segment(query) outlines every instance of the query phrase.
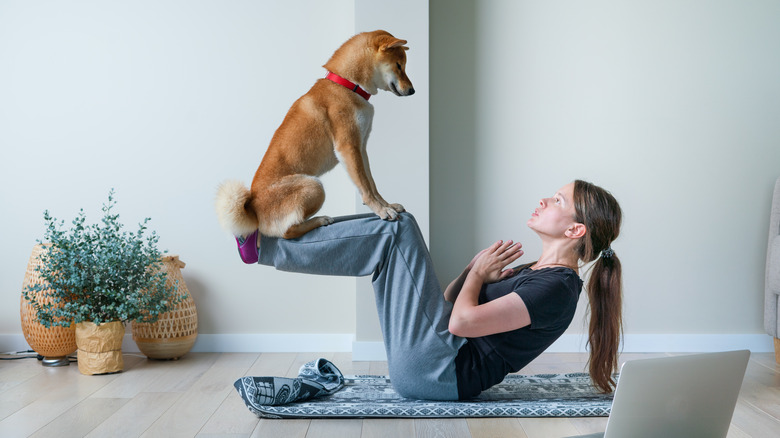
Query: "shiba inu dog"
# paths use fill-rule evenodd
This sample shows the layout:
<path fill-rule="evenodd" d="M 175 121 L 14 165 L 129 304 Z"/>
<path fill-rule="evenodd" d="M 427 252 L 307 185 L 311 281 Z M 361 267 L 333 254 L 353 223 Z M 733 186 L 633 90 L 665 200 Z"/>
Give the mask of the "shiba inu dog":
<path fill-rule="evenodd" d="M 257 231 L 264 235 L 290 239 L 298 237 L 318 227 L 332 223 L 332 218 L 325 216 L 313 216 L 323 204 L 326 195 L 318 177 L 342 162 L 361 195 L 363 203 L 383 219 L 395 220 L 404 209 L 402 205 L 386 202 L 378 192 L 370 170 L 366 147 L 375 109 L 367 100 L 381 89 L 402 97 L 412 95 L 415 91 L 405 72 L 407 41 L 396 38 L 386 31 L 378 30 L 355 35 L 336 50 L 324 66 L 328 73 L 325 78 L 317 80 L 310 90 L 294 103 L 274 135 L 249 188 L 239 181 L 226 181 L 218 188 L 216 207 L 221 225 L 239 239 L 239 246 L 248 239 L 255 240 Z"/>

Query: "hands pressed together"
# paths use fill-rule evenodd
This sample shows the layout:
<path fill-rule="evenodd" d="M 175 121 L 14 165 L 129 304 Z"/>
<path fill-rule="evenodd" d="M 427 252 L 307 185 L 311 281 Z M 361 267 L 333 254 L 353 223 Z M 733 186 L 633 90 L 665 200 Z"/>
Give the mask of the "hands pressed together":
<path fill-rule="evenodd" d="M 455 302 L 449 323 L 449 331 L 456 336 L 469 337 L 478 337 L 517 329 L 530 324 L 530 317 L 524 303 L 518 294 L 508 294 L 483 304 L 479 304 L 479 295 L 483 284 L 496 282 L 512 275 L 514 270 L 506 267 L 523 255 L 520 243 L 501 240 L 476 254 L 462 274 L 449 285 L 444 298 Z"/>
<path fill-rule="evenodd" d="M 472 259 L 467 268 L 471 275 L 475 275 L 485 283 L 490 283 L 498 281 L 509 276 L 513 273 L 512 269 L 504 269 L 523 255 L 522 245 L 511 240 L 505 241 L 500 240 L 489 247 L 481 251 Z"/>

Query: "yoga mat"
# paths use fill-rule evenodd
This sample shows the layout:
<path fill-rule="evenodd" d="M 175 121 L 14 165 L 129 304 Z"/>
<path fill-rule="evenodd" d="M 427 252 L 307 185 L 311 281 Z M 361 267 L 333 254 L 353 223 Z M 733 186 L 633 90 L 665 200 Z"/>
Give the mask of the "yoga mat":
<path fill-rule="evenodd" d="M 485 391 L 476 398 L 464 401 L 432 401 L 407 399 L 399 396 L 393 389 L 387 376 L 361 375 L 345 376 L 345 386 L 334 394 L 301 402 L 278 406 L 261 405 L 246 399 L 243 393 L 239 392 L 250 410 L 261 418 L 452 418 L 475 417 L 601 417 L 609 415 L 612 402 L 612 394 L 600 394 L 592 385 L 587 373 L 571 373 L 567 374 L 508 375 L 503 382 Z"/>

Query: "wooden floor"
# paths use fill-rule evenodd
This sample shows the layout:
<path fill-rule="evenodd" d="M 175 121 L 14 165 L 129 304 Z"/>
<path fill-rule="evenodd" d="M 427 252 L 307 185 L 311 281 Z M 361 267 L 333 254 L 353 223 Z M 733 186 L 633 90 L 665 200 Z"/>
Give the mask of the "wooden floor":
<path fill-rule="evenodd" d="M 386 362 L 352 362 L 350 353 L 320 354 L 315 353 L 211 354 L 188 354 L 179 361 L 153 361 L 137 355 L 125 355 L 125 372 L 111 375 L 85 376 L 79 374 L 76 364 L 59 368 L 43 368 L 37 360 L 0 361 L 0 437 L 206 437 L 308 437 L 342 438 L 361 437 L 521 437 L 535 438 L 558 437 L 604 431 L 607 418 L 525 419 L 482 419 L 420 420 L 402 419 L 331 420 L 260 420 L 250 413 L 232 387 L 233 380 L 245 375 L 295 376 L 300 365 L 319 356 L 330 359 L 346 374 L 387 374 Z M 760 438 L 780 436 L 780 366 L 776 365 L 773 354 L 754 354 L 751 358 L 728 436 L 732 438 Z M 587 358 L 582 354 L 551 354 L 544 354 L 520 373 L 582 372 Z M 620 361 L 660 356 L 631 354 L 622 356 Z"/>

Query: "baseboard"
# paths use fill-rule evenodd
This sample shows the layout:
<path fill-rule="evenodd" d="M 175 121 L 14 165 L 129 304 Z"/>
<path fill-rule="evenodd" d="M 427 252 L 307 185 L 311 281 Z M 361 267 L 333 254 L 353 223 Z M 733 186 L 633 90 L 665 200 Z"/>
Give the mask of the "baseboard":
<path fill-rule="evenodd" d="M 636 334 L 626 338 L 624 350 L 628 352 L 689 352 L 693 353 L 723 351 L 746 349 L 756 353 L 767 353 L 773 351 L 771 336 L 764 334 L 713 334 L 699 335 L 695 334 L 681 335 L 642 335 Z"/>
<path fill-rule="evenodd" d="M 348 334 L 199 334 L 191 352 L 351 352 L 354 334 Z M 21 351 L 31 349 L 21 332 L 20 334 L 0 334 L 0 352 Z M 130 353 L 140 352 L 130 333 L 124 335 L 122 347 L 123 351 Z"/>
<path fill-rule="evenodd" d="M 191 351 L 198 352 L 352 352 L 353 360 L 360 361 L 379 361 L 386 360 L 383 342 L 362 342 L 354 341 L 354 334 L 200 334 Z M 626 353 L 639 353 L 670 352 L 674 353 L 723 351 L 742 349 L 748 349 L 755 353 L 769 353 L 774 352 L 772 337 L 764 334 L 629 334 L 625 336 L 622 351 Z M 586 352 L 586 336 L 577 334 L 565 334 L 549 348 L 547 352 Z M 0 352 L 22 351 L 30 348 L 23 335 L 19 334 L 0 334 Z M 123 350 L 130 353 L 139 351 L 130 334 L 126 334 L 123 344 Z"/>
<path fill-rule="evenodd" d="M 383 342 L 364 342 L 366 341 L 359 342 L 357 341 L 352 343 L 352 357 L 353 361 L 382 361 L 386 360 L 386 352 Z"/>
<path fill-rule="evenodd" d="M 354 334 L 347 334 L 200 334 L 193 347 L 192 352 L 350 352 L 354 338 Z"/>
<path fill-rule="evenodd" d="M 621 351 L 627 353 L 695 353 L 747 349 L 755 353 L 766 353 L 772 351 L 772 338 L 764 334 L 628 334 L 624 336 Z M 586 352 L 587 335 L 583 334 L 565 334 L 549 348 L 547 352 Z"/>
<path fill-rule="evenodd" d="M 19 333 L 20 334 L 0 334 L 0 352 L 4 353 L 9 352 L 25 351 L 31 348 L 26 341 L 23 334 Z"/>
<path fill-rule="evenodd" d="M 770 353 L 774 351 L 772 337 L 763 334 L 629 334 L 624 336 L 621 352 L 626 353 L 693 353 L 723 351 L 747 349 L 754 353 Z M 386 360 L 383 342 L 354 342 L 352 352 L 354 361 L 381 361 Z M 587 352 L 586 343 L 586 335 L 574 334 L 565 334 L 545 351 L 552 353 L 572 353 Z"/>

